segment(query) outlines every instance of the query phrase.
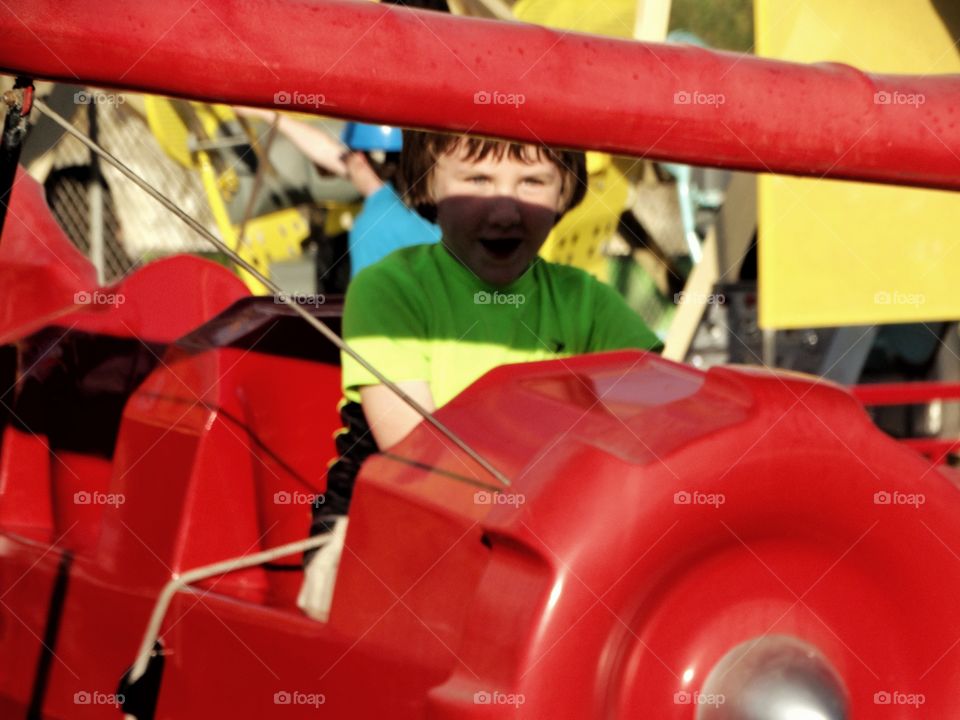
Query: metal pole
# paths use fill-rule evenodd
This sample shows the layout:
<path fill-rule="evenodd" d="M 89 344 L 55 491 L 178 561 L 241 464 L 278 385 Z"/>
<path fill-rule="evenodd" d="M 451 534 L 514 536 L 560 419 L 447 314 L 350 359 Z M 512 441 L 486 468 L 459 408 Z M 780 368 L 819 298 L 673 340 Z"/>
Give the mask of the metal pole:
<path fill-rule="evenodd" d="M 96 270 L 98 285 L 105 285 L 104 223 L 104 196 L 101 171 L 97 154 L 90 150 L 90 175 L 87 187 L 88 204 L 89 258 Z M 88 109 L 89 136 L 94 143 L 99 142 L 97 104 L 91 94 Z"/>
<path fill-rule="evenodd" d="M 2 232 L 8 204 L 11 200 L 11 195 L 23 142 L 27 132 L 27 121 L 32 105 L 34 88 L 32 78 L 18 77 L 12 90 L 5 92 L 2 99 L 7 108 L 2 135 L 0 139 L 0 234 Z"/>

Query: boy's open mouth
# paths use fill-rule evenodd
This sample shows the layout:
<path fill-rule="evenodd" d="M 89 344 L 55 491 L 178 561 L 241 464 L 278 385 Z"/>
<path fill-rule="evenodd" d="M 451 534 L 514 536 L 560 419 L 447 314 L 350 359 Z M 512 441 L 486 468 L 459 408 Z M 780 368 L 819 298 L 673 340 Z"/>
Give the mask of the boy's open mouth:
<path fill-rule="evenodd" d="M 488 253 L 497 258 L 507 258 L 520 247 L 523 238 L 517 237 L 504 237 L 502 238 L 481 238 L 480 243 Z"/>

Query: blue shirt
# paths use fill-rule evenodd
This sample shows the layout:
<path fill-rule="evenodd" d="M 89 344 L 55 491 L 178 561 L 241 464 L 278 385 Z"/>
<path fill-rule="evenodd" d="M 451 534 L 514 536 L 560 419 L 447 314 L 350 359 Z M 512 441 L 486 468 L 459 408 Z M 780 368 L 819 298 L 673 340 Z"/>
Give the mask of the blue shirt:
<path fill-rule="evenodd" d="M 367 198 L 349 233 L 349 248 L 351 259 L 351 279 L 361 270 L 397 250 L 404 247 L 438 242 L 441 236 L 440 228 L 421 217 L 416 211 L 405 205 L 391 184 L 387 184 Z"/>

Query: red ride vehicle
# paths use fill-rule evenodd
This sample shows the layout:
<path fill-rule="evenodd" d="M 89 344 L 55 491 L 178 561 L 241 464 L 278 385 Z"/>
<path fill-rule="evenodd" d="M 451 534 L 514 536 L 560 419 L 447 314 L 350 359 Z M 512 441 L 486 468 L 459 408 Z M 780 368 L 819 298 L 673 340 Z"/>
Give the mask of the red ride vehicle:
<path fill-rule="evenodd" d="M 315 718 L 612 718 L 821 720 L 952 716 L 960 672 L 955 594 L 960 588 L 958 477 L 881 434 L 849 393 L 817 379 L 750 368 L 695 369 L 637 351 L 498 368 L 436 413 L 436 418 L 511 481 L 508 488 L 427 423 L 361 470 L 329 623 L 314 623 L 294 607 L 312 498 L 322 491 L 340 391 L 337 349 L 288 306 L 249 296 L 240 281 L 220 266 L 188 256 L 156 262 L 107 288 L 56 226 L 35 183 L 23 173 L 8 178 L 12 193 L 0 243 L 2 374 L 0 469 L 0 710 L 4 718 Z M 960 177 L 935 138 L 917 139 L 898 108 L 857 105 L 878 88 L 924 89 L 926 118 L 955 141 L 960 131 L 946 127 L 960 79 L 867 76 L 850 68 L 797 66 L 689 48 L 667 48 L 350 2 L 174 2 L 150 8 L 120 1 L 22 0 L 0 7 L 0 67 L 13 73 L 268 106 L 284 78 L 324 92 L 323 114 L 473 132 L 726 166 L 956 188 Z M 497 41 L 498 55 L 471 49 L 466 61 L 491 88 L 511 78 L 528 102 L 509 114 L 473 105 L 448 48 L 486 48 Z M 713 77 L 738 96 L 709 121 L 668 99 L 694 77 Z M 833 115 L 832 135 L 798 127 L 798 104 L 814 94 Z M 524 80 L 501 55 L 543 55 Z M 340 305 L 330 301 L 309 313 L 337 330 Z M 374 59 L 386 72 L 360 80 L 356 69 Z M 640 73 L 647 84 L 644 97 L 622 92 Z M 834 148 L 850 136 L 859 142 L 838 160 Z M 413 61 L 396 38 L 425 48 Z M 749 138 L 749 153 L 719 126 Z M 427 102 L 444 90 L 446 105 Z"/>

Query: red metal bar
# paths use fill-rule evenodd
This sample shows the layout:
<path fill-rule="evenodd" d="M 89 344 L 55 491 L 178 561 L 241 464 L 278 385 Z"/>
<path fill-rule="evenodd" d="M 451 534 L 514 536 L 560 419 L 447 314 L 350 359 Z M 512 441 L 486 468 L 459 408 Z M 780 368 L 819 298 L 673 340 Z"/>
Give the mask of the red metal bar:
<path fill-rule="evenodd" d="M 861 403 L 867 406 L 880 406 L 928 403 L 933 400 L 960 400 L 960 383 L 952 382 L 912 382 L 908 383 L 882 383 L 851 386 L 850 391 Z"/>
<path fill-rule="evenodd" d="M 960 450 L 960 440 L 932 438 L 897 438 L 898 442 L 912 449 L 925 457 L 934 465 L 947 465 L 952 457 L 956 456 Z"/>
<path fill-rule="evenodd" d="M 920 453 L 928 456 L 938 462 L 944 462 L 947 454 L 960 452 L 960 440 L 956 439 L 912 438 L 906 438 L 899 441 Z"/>
<path fill-rule="evenodd" d="M 864 406 L 884 406 L 928 403 L 934 400 L 960 400 L 960 383 L 950 382 L 911 382 L 907 383 L 880 383 L 852 386 L 848 389 Z M 927 456 L 935 463 L 945 463 L 948 455 L 960 452 L 960 439 L 926 438 L 899 438 L 898 441 Z"/>
<path fill-rule="evenodd" d="M 160 4 L 126 0 L 8 0 L 0 5 L 0 67 L 11 73 L 234 103 L 243 103 L 403 125 L 436 128 L 722 167 L 955 189 L 960 188 L 960 76 L 915 77 L 867 74 L 840 64 L 800 65 L 690 47 L 637 43 L 552 30 L 536 26 L 461 18 L 352 0 L 170 0 Z"/>

